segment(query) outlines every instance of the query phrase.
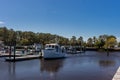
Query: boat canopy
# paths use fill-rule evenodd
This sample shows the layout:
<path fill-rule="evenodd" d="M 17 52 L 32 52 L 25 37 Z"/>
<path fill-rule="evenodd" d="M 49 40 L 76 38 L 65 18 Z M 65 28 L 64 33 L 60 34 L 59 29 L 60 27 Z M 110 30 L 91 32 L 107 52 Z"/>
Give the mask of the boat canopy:
<path fill-rule="evenodd" d="M 57 43 L 54 43 L 50 44 L 46 44 L 45 47 L 47 49 L 53 49 L 60 48 L 60 47 Z"/>

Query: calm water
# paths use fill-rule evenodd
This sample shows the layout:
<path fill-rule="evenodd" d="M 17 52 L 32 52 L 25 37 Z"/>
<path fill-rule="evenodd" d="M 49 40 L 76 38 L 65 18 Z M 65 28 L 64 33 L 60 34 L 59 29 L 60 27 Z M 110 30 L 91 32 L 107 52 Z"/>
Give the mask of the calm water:
<path fill-rule="evenodd" d="M 12 63 L 14 62 L 8 63 L 10 62 L 4 62 L 2 58 L 0 58 L 0 80 L 112 80 L 112 78 L 115 73 L 117 69 L 120 65 L 120 52 L 110 52 L 110 54 L 109 58 L 105 52 L 100 52 L 88 51 L 85 53 L 77 54 L 71 55 L 73 54 L 69 54 L 68 53 L 67 58 L 63 59 L 50 60 L 38 59 L 31 60 L 18 62 Z"/>

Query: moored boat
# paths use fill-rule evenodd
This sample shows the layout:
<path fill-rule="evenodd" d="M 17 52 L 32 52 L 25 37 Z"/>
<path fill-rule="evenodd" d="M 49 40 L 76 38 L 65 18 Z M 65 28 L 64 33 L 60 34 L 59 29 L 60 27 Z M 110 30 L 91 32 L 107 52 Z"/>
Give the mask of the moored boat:
<path fill-rule="evenodd" d="M 60 45 L 56 43 L 51 43 L 53 44 L 47 44 L 46 43 L 45 48 L 46 49 L 42 50 L 43 58 L 48 59 L 62 58 L 64 58 L 66 53 L 65 54 L 65 49 L 60 47 Z"/>

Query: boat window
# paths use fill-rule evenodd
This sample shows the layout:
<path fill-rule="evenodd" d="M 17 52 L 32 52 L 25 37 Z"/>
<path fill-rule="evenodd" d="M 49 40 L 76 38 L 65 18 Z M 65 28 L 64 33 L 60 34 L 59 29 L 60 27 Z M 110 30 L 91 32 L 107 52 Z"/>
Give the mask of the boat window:
<path fill-rule="evenodd" d="M 54 48 L 54 45 L 52 45 L 52 48 Z"/>
<path fill-rule="evenodd" d="M 48 46 L 51 47 L 51 45 Z"/>
<path fill-rule="evenodd" d="M 48 45 L 45 46 L 48 47 Z"/>

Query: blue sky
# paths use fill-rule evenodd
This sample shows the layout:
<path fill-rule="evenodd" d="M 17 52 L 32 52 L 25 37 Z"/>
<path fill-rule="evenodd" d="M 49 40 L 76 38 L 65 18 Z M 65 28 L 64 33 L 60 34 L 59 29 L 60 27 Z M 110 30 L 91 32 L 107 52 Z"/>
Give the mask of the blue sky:
<path fill-rule="evenodd" d="M 10 29 L 11 28 L 15 30 L 29 31 L 38 32 L 48 33 L 57 34 L 61 36 L 67 37 L 69 38 L 73 36 L 80 37 L 78 36 L 83 36 L 83 37 L 85 40 L 89 38 L 94 36 L 98 37 L 98 36 L 103 34 L 114 35 L 119 39 L 120 37 L 120 0 L 0 0 L 0 26 L 5 26 Z"/>

